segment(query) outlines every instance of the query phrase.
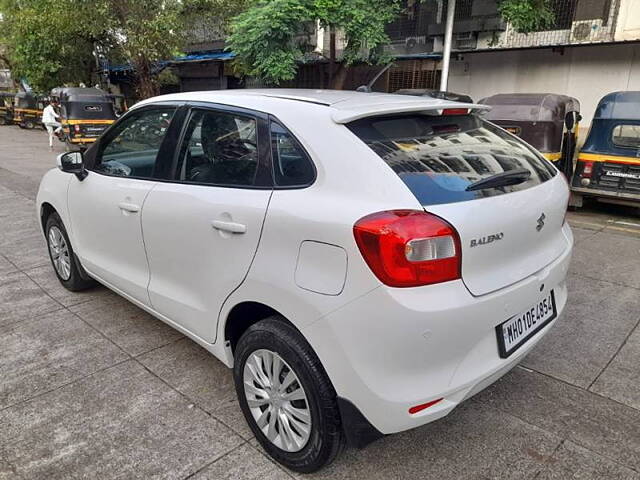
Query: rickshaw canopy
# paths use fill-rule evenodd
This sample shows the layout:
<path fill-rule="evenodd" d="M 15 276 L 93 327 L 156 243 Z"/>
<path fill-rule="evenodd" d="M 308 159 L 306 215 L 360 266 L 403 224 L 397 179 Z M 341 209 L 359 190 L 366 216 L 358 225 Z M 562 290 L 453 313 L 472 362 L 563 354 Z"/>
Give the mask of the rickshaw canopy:
<path fill-rule="evenodd" d="M 580 112 L 580 104 L 577 99 L 569 96 L 550 93 L 539 94 L 535 93 L 514 93 L 512 94 L 498 94 L 482 99 L 479 103 L 492 106 L 492 110 L 484 116 L 489 120 L 512 120 L 536 122 L 564 122 L 567 112 Z"/>

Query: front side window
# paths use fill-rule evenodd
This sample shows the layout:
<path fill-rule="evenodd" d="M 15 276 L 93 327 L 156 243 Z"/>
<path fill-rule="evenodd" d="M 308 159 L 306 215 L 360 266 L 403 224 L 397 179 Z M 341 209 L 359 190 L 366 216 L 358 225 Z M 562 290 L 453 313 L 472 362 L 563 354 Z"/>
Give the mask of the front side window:
<path fill-rule="evenodd" d="M 613 129 L 612 140 L 617 147 L 640 149 L 640 125 L 618 125 Z"/>
<path fill-rule="evenodd" d="M 423 205 L 432 205 L 458 202 L 499 195 L 526 189 L 544 182 L 554 176 L 556 171 L 550 164 L 521 141 L 492 124 L 475 115 L 440 116 L 408 114 L 407 115 L 368 117 L 348 124 L 349 128 L 391 167 Z M 480 188 L 481 181 L 511 171 L 527 174 L 524 180 L 516 184 L 493 186 L 489 184 Z"/>
<path fill-rule="evenodd" d="M 177 180 L 188 183 L 227 186 L 254 186 L 258 167 L 257 124 L 255 118 L 231 113 L 203 110 L 195 110 L 190 118 L 180 151 L 177 169 Z"/>
<path fill-rule="evenodd" d="M 98 156 L 94 171 L 108 175 L 141 178 L 152 178 L 159 152 L 175 111 L 172 107 L 160 109 L 145 110 L 132 114 L 115 127 L 114 136 L 106 140 L 105 144 L 101 146 L 101 152 Z"/>
<path fill-rule="evenodd" d="M 313 182 L 315 175 L 315 169 L 309 158 L 298 142 L 295 139 L 286 129 L 277 123 L 271 121 L 271 141 L 274 170 L 275 183 L 280 186 L 302 186 L 307 185 Z"/>

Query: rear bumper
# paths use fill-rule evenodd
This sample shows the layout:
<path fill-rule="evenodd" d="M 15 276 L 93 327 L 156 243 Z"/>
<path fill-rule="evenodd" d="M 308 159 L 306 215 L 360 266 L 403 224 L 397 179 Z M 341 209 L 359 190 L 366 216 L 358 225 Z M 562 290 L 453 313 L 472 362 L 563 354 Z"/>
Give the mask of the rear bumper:
<path fill-rule="evenodd" d="M 554 289 L 558 316 L 562 315 L 567 299 L 566 279 L 571 254 L 573 238 L 569 228 L 565 225 L 568 247 L 554 262 L 532 276 L 499 291 L 474 298 L 460 280 L 427 287 L 403 289 L 380 287 L 319 320 L 303 331 L 316 351 L 332 381 L 339 397 L 352 403 L 371 426 L 374 432 L 389 434 L 417 427 L 445 416 L 459 404 L 495 381 L 516 365 L 550 329 L 557 319 L 547 325 L 507 359 L 499 357 L 495 328 L 499 324 L 533 305 L 549 289 Z M 444 400 L 415 414 L 409 414 L 409 408 L 440 398 Z"/>

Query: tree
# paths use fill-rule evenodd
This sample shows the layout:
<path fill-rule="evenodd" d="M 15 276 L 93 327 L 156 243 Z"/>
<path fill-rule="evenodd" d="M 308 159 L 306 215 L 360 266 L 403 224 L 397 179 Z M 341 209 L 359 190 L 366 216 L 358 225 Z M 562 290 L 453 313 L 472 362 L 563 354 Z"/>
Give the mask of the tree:
<path fill-rule="evenodd" d="M 294 78 L 300 61 L 306 53 L 304 44 L 298 38 L 304 25 L 313 25 L 317 22 L 328 29 L 331 35 L 330 60 L 331 73 L 335 62 L 335 33 L 340 30 L 345 36 L 344 57 L 332 82 L 332 88 L 342 88 L 348 67 L 359 61 L 374 64 L 389 63 L 390 57 L 384 53 L 383 47 L 390 41 L 384 29 L 401 11 L 402 0 L 258 0 L 252 6 L 232 20 L 230 28 L 231 34 L 228 40 L 228 46 L 236 55 L 236 64 L 240 72 L 261 78 L 272 84 L 277 84 Z M 498 0 L 500 11 L 505 20 L 513 22 L 518 31 L 527 32 L 551 23 L 554 19 L 547 0 Z"/>
<path fill-rule="evenodd" d="M 235 0 L 9 0 L 0 0 L 0 42 L 6 45 L 16 78 L 24 77 L 38 90 L 45 91 L 65 83 L 90 83 L 96 63 L 93 53 L 97 47 L 112 61 L 131 64 L 134 73 L 138 95 L 143 99 L 158 93 L 154 70 L 158 62 L 177 56 L 188 40 L 189 28 L 195 18 L 217 17 L 223 20 L 238 13 L 244 2 Z"/>
<path fill-rule="evenodd" d="M 47 91 L 51 88 L 69 82 L 90 82 L 90 74 L 94 64 L 92 38 L 84 32 L 77 20 L 76 12 L 72 10 L 61 16 L 60 11 L 68 7 L 68 0 L 23 0 L 19 2 L 12 0 L 0 0 L 0 42 L 7 48 L 3 55 L 6 63 L 10 65 L 15 79 L 26 78 L 33 88 L 40 91 Z"/>

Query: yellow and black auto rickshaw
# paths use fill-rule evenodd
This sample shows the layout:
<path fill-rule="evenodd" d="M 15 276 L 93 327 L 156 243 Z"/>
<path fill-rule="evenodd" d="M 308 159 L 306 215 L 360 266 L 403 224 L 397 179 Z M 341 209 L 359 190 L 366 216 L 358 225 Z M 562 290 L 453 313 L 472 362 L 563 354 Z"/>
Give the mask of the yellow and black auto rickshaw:
<path fill-rule="evenodd" d="M 17 124 L 20 128 L 31 129 L 42 126 L 42 115 L 45 105 L 44 98 L 31 92 L 18 92 L 14 98 L 13 119 L 13 123 Z"/>
<path fill-rule="evenodd" d="M 13 105 L 15 93 L 4 92 L 0 92 L 0 125 L 11 125 L 13 122 Z"/>
<path fill-rule="evenodd" d="M 573 171 L 573 161 L 578 135 L 578 124 L 580 120 L 580 104 L 578 100 L 569 96 L 555 94 L 519 93 L 517 94 L 500 94 L 482 99 L 479 103 L 489 105 L 493 108 L 483 117 L 521 138 L 539 151 L 570 179 Z"/>
<path fill-rule="evenodd" d="M 570 205 L 577 207 L 582 206 L 584 197 L 590 197 L 602 202 L 640 207 L 640 91 L 623 91 L 611 93 L 602 98 L 597 106 L 588 136 L 578 155 L 575 172 L 571 183 L 572 193 Z"/>
<path fill-rule="evenodd" d="M 113 100 L 103 91 L 96 88 L 87 88 L 66 87 L 53 89 L 51 93 L 51 98 L 57 100 L 60 105 L 60 115 L 64 134 L 62 138 L 70 147 L 85 148 L 96 140 L 116 119 Z"/>

